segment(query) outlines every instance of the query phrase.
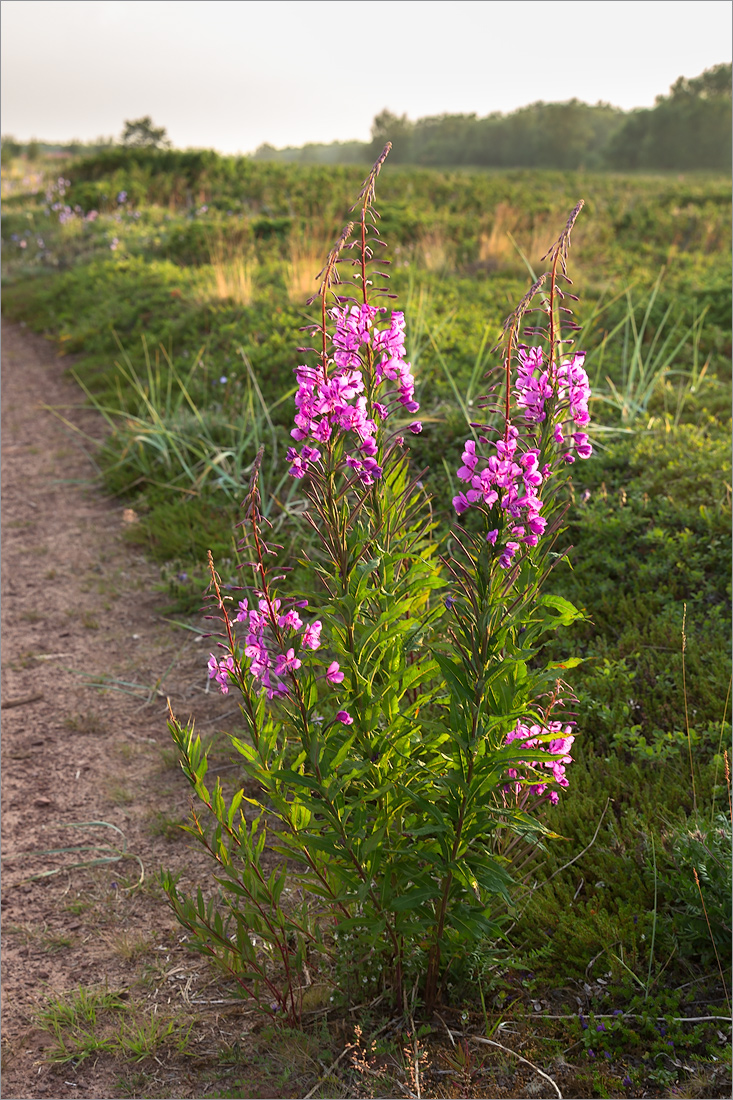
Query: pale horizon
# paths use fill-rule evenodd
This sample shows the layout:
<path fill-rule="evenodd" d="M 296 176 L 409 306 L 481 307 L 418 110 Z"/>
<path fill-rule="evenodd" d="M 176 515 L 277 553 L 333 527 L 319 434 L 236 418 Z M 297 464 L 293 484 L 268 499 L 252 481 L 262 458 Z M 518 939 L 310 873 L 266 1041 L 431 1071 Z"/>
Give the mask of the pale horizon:
<path fill-rule="evenodd" d="M 707 68 L 731 61 L 732 6 L 725 0 L 676 0 L 662 5 L 656 0 L 507 0 L 433 0 L 335 4 L 333 0 L 183 0 L 175 5 L 166 0 L 2 0 L 2 132 L 24 142 L 33 139 L 61 143 L 120 137 L 125 121 L 150 115 L 178 148 L 214 148 L 225 153 L 249 153 L 265 143 L 278 147 L 338 141 L 369 141 L 372 119 L 383 109 L 415 119 L 432 115 L 508 113 L 539 100 L 605 102 L 625 110 L 652 106 L 679 76 L 695 77 Z"/>

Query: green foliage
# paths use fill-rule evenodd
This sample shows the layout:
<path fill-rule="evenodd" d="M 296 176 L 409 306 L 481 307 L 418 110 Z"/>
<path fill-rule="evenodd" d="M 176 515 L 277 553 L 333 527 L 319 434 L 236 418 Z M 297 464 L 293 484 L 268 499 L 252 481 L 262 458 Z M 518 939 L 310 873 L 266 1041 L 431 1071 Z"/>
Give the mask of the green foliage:
<path fill-rule="evenodd" d="M 179 1053 L 186 1053 L 191 1027 L 176 1018 L 159 1016 L 141 1017 L 135 1004 L 129 1001 L 126 993 L 113 993 L 107 990 L 80 986 L 78 990 L 64 996 L 50 996 L 34 1015 L 38 1026 L 52 1035 L 52 1043 L 45 1056 L 51 1062 L 77 1065 L 91 1056 L 97 1057 L 104 1053 L 128 1057 L 138 1061 L 155 1054 L 162 1047 L 171 1046 Z"/>
<path fill-rule="evenodd" d="M 719 813 L 709 820 L 702 816 L 684 821 L 670 828 L 665 835 L 665 853 L 660 875 L 660 889 L 667 899 L 670 909 L 672 926 L 683 955 L 699 959 L 706 968 L 715 967 L 718 962 L 729 972 L 731 960 L 731 820 L 727 814 Z"/>
<path fill-rule="evenodd" d="M 9 135 L 3 135 L 0 141 L 0 159 L 3 167 L 8 167 L 15 157 L 19 156 L 22 150 L 22 146 L 16 139 Z"/>
<path fill-rule="evenodd" d="M 702 731 L 719 723 L 730 673 L 727 650 L 730 562 L 729 442 L 727 430 L 710 423 L 649 432 L 614 443 L 575 473 L 575 502 L 568 515 L 570 535 L 574 547 L 571 572 L 557 571 L 552 584 L 589 613 L 592 623 L 580 629 L 580 650 L 587 661 L 578 673 L 579 720 L 601 753 L 613 745 L 631 752 L 635 743 L 645 756 L 650 746 L 678 744 L 684 708 L 681 666 L 683 604 L 688 604 L 688 700 L 691 725 L 701 732 L 700 748 L 711 743 Z"/>

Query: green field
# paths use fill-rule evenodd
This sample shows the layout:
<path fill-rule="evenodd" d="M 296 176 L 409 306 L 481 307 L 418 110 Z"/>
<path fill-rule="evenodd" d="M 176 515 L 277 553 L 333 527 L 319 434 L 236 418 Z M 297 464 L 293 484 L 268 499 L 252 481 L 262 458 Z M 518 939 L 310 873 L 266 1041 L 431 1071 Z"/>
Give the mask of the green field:
<path fill-rule="evenodd" d="M 452 994 L 475 1008 L 480 997 L 504 998 L 513 980 L 537 999 L 602 976 L 597 1012 L 634 1011 L 643 1022 L 574 1035 L 600 1058 L 632 1060 L 637 1081 L 662 1090 L 685 1078 L 667 1058 L 670 1036 L 678 1057 L 702 1070 L 727 1054 L 713 1025 L 675 1023 L 664 1038 L 653 1019 L 730 1013 L 718 968 L 730 969 L 731 823 L 723 751 L 730 748 L 730 357 L 731 209 L 729 180 L 713 175 L 651 176 L 523 171 L 450 172 L 385 166 L 376 198 L 391 274 L 389 286 L 407 317 L 407 343 L 425 430 L 410 442 L 442 532 L 449 533 L 461 450 L 475 418 L 503 320 L 519 300 L 578 199 L 586 202 L 573 236 L 570 266 L 593 394 L 591 434 L 597 453 L 577 465 L 565 539 L 575 549 L 551 577 L 550 588 L 586 610 L 589 620 L 553 644 L 555 661 L 574 654 L 585 660 L 573 673 L 578 730 L 571 788 L 545 818 L 561 837 L 521 880 L 508 937 L 472 961 Z M 53 337 L 74 359 L 75 377 L 109 422 L 110 432 L 97 456 L 105 489 L 128 502 L 141 517 L 131 534 L 161 566 L 161 584 L 171 610 L 184 615 L 200 607 L 206 551 L 212 549 L 225 581 L 235 578 L 238 507 L 257 448 L 265 442 L 263 507 L 287 553 L 312 539 L 299 515 L 298 485 L 286 476 L 294 374 L 313 309 L 306 301 L 365 175 L 362 167 L 309 167 L 196 154 L 113 151 L 65 166 L 61 178 L 33 193 L 20 179 L 3 185 L 3 308 L 6 316 Z M 707 917 L 692 875 L 699 869 Z"/>

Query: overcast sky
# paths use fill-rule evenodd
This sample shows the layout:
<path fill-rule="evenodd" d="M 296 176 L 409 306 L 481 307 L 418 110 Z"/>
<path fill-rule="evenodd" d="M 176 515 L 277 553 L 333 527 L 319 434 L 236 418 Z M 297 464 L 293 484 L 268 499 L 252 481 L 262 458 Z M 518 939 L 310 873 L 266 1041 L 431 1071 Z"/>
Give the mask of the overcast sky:
<path fill-rule="evenodd" d="M 368 138 L 373 117 L 384 108 L 414 118 L 440 113 L 509 111 L 535 101 L 602 100 L 626 109 L 650 105 L 679 75 L 694 76 L 714 64 L 731 60 L 732 5 L 726 0 L 366 0 L 161 0 L 3 0 L 0 10 L 2 25 L 2 131 L 26 142 L 32 136 L 57 142 L 120 135 L 124 120 L 150 114 L 178 147 L 213 147 L 225 152 L 249 152 L 265 141 L 276 146 Z"/>

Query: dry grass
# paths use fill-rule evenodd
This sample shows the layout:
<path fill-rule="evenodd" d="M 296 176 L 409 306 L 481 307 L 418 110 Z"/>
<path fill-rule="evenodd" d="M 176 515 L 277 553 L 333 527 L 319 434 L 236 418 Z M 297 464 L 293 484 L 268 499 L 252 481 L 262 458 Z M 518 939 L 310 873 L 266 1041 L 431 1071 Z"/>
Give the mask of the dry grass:
<path fill-rule="evenodd" d="M 416 246 L 414 257 L 418 266 L 430 272 L 441 273 L 451 269 L 454 265 L 455 259 L 455 251 L 453 243 L 439 230 L 435 229 L 422 234 Z"/>
<path fill-rule="evenodd" d="M 209 244 L 210 261 L 205 284 L 205 294 L 209 300 L 229 300 L 241 305 L 247 305 L 251 303 L 254 291 L 256 264 L 252 242 L 246 230 L 231 237 L 226 236 L 222 233 L 212 237 Z"/>
<path fill-rule="evenodd" d="M 515 259 L 518 255 L 516 247 L 512 238 L 521 235 L 524 253 L 531 264 L 537 265 L 552 243 L 556 233 L 554 220 L 551 215 L 535 218 L 531 227 L 526 226 L 522 211 L 506 203 L 499 203 L 495 210 L 491 227 L 480 234 L 478 260 L 480 264 L 499 265 Z"/>
<path fill-rule="evenodd" d="M 316 292 L 318 285 L 317 276 L 325 264 L 332 242 L 324 236 L 310 236 L 295 233 L 290 236 L 290 256 L 287 263 L 286 276 L 289 298 L 293 303 L 303 303 Z"/>

